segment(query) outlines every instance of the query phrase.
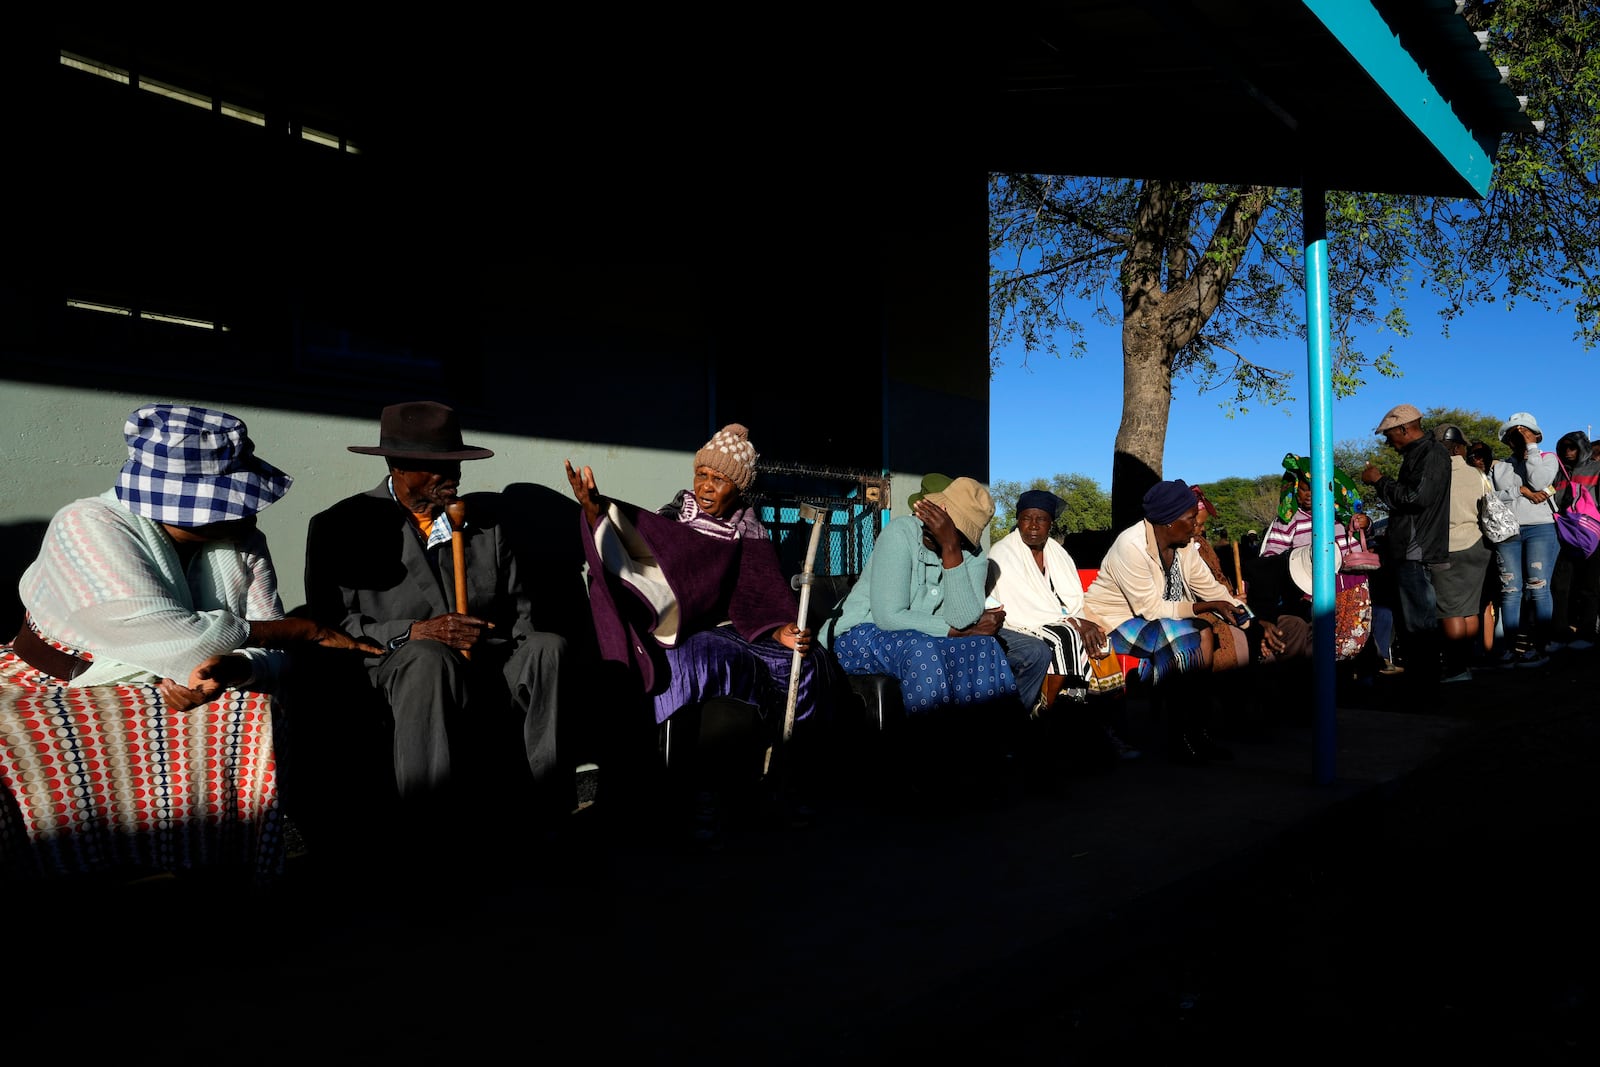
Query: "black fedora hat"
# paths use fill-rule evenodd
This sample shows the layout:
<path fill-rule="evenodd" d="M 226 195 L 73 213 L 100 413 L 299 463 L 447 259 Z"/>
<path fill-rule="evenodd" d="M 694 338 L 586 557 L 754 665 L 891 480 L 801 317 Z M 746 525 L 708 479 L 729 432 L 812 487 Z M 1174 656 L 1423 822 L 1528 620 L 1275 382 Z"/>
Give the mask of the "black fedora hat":
<path fill-rule="evenodd" d="M 346 446 L 351 452 L 392 458 L 441 461 L 482 459 L 494 456 L 492 449 L 464 446 L 457 417 L 453 409 L 437 402 L 420 401 L 395 404 L 384 408 L 380 420 L 380 443 L 376 446 Z"/>

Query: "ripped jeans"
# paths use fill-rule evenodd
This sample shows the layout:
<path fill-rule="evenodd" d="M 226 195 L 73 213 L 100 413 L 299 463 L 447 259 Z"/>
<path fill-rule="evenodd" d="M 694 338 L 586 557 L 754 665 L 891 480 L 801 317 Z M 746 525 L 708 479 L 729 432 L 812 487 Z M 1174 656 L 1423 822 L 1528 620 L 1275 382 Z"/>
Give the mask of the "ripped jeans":
<path fill-rule="evenodd" d="M 1560 545 L 1553 523 L 1523 524 L 1518 536 L 1495 546 L 1501 577 L 1500 618 L 1505 637 L 1517 647 L 1543 648 L 1553 616 L 1551 585 Z M 1531 627 L 1525 627 L 1521 617 L 1524 597 L 1532 598 L 1534 619 Z"/>

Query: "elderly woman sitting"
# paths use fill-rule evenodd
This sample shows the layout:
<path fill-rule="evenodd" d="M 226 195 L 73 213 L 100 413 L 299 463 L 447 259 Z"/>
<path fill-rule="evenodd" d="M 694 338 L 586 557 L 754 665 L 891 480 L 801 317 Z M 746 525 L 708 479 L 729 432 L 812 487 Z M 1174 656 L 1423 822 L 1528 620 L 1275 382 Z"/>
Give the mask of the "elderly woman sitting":
<path fill-rule="evenodd" d="M 1275 622 L 1259 621 L 1213 574 L 1192 543 L 1199 505 L 1190 487 L 1182 480 L 1160 481 L 1143 496 L 1145 519 L 1119 534 L 1085 595 L 1085 610 L 1111 628 L 1111 649 L 1144 660 L 1141 671 L 1159 687 L 1179 678 L 1192 679 L 1173 705 L 1171 754 L 1178 762 L 1192 764 L 1231 758 L 1231 753 L 1214 743 L 1207 732 L 1209 697 L 1198 680 L 1249 663 L 1250 643 L 1244 629 L 1259 625 L 1261 654 L 1268 657 L 1304 654 L 1310 642 L 1302 623 L 1289 622 L 1287 631 Z"/>
<path fill-rule="evenodd" d="M 1085 703 L 1090 690 L 1090 656 L 1098 658 L 1109 652 L 1105 633 L 1098 621 L 1085 612 L 1083 590 L 1076 563 L 1064 547 L 1050 535 L 1064 501 L 1048 491 L 1030 490 L 1019 495 L 1016 507 L 1017 524 L 1014 530 L 992 546 L 990 551 L 991 595 L 1005 610 L 1004 628 L 1043 641 L 1051 651 L 1052 662 L 1044 687 L 1043 702 L 1047 707 L 1059 699 Z M 1106 726 L 1103 730 L 1114 754 L 1126 760 L 1141 754 Z"/>
<path fill-rule="evenodd" d="M 737 722 L 753 716 L 768 734 L 783 722 L 790 686 L 795 687 L 795 745 L 817 747 L 816 733 L 830 713 L 837 665 L 798 622 L 798 598 L 782 574 L 774 542 L 745 496 L 755 480 L 758 457 L 742 424 L 728 424 L 694 455 L 691 484 L 654 512 L 600 495 L 593 468 L 564 465 L 569 484 L 581 507 L 584 550 L 589 564 L 591 609 L 604 658 L 626 665 L 660 725 L 681 714 L 685 722 L 709 708 Z M 702 755 L 690 834 L 699 845 L 719 847 L 729 761 L 709 758 L 714 739 L 744 731 L 720 731 L 704 720 L 697 731 Z"/>
<path fill-rule="evenodd" d="M 36 860 L 56 873 L 74 873 L 123 865 L 174 869 L 231 858 L 272 874 L 282 861 L 268 696 L 277 686 L 287 647 L 309 644 L 380 655 L 379 647 L 308 619 L 285 617 L 267 544 L 257 527 L 257 513 L 286 494 L 293 479 L 256 456 L 244 423 L 224 411 L 151 403 L 133 412 L 123 427 L 128 457 L 112 490 L 62 506 L 48 526 L 41 551 L 18 584 L 26 617 L 15 639 L 0 652 L 0 735 L 27 737 L 42 721 L 48 733 L 71 741 L 47 746 L 0 746 L 0 786 L 23 788 L 15 799 Z M 58 805 L 36 784 L 53 782 L 74 802 Z M 5 807 L 0 804 L 0 868 L 6 865 Z M 164 782 L 159 794 L 137 783 Z"/>
<path fill-rule="evenodd" d="M 1065 548 L 1051 537 L 1052 527 L 1063 503 L 1055 494 L 1034 489 L 1019 495 L 1016 508 L 1017 524 L 1014 530 L 992 546 L 989 555 L 992 580 L 990 595 L 1005 609 L 1005 627 L 1045 641 L 1052 651 L 1051 675 L 1060 676 L 1060 691 L 1075 700 L 1085 699 L 1090 657 L 1106 653 L 1106 636 L 1097 621 L 1084 613 L 1084 597 L 1075 562 Z"/>
<path fill-rule="evenodd" d="M 990 493 L 974 479 L 962 477 L 914 502 L 913 514 L 892 520 L 879 535 L 865 569 L 844 602 L 832 647 L 847 674 L 888 674 L 899 679 L 906 712 L 917 714 L 952 705 L 969 705 L 1016 697 L 1029 709 L 1037 705 L 1050 664 L 1050 652 L 1041 640 L 1018 633 L 1001 638 L 1006 611 L 986 602 L 988 560 L 978 545 L 995 511 Z"/>

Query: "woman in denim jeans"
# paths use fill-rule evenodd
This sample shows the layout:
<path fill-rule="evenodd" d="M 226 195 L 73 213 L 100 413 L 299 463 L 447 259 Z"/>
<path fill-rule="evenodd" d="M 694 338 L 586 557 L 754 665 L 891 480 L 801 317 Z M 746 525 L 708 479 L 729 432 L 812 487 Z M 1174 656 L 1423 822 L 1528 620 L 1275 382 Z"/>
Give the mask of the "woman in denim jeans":
<path fill-rule="evenodd" d="M 1549 662 L 1544 648 L 1553 616 L 1551 581 L 1560 547 L 1548 501 L 1560 472 L 1555 454 L 1537 448 L 1543 435 L 1533 414 L 1518 411 L 1501 425 L 1501 438 L 1510 450 L 1510 459 L 1495 462 L 1489 475 L 1496 495 L 1512 504 L 1521 528 L 1518 536 L 1495 545 L 1501 579 L 1500 626 L 1511 646 L 1501 652 L 1496 663 L 1503 667 L 1537 667 Z M 1531 624 L 1523 619 L 1524 598 L 1532 600 L 1533 620 Z"/>

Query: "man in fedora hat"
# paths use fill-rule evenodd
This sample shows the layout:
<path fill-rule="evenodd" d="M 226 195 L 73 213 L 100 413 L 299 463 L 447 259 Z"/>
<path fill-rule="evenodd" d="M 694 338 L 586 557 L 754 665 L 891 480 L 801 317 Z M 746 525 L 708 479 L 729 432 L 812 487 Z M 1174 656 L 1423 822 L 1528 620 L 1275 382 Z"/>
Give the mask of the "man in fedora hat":
<path fill-rule="evenodd" d="M 366 681 L 383 698 L 393 732 L 392 756 L 395 785 L 403 804 L 445 816 L 482 795 L 481 785 L 508 785 L 515 794 L 526 784 L 518 762 L 486 763 L 512 749 L 519 734 L 537 816 L 551 816 L 563 810 L 556 751 L 557 714 L 569 651 L 564 637 L 534 630 L 530 603 L 497 492 L 458 496 L 462 462 L 492 457 L 491 449 L 464 445 L 456 413 L 441 403 L 421 401 L 394 404 L 382 409 L 378 446 L 349 446 L 350 452 L 384 457 L 388 474 L 372 490 L 347 498 L 312 518 L 308 532 L 305 577 L 309 608 L 318 619 L 337 620 L 350 632 L 383 644 L 386 654 L 367 660 Z M 452 533 L 462 536 L 468 603 L 457 604 Z M 459 499 L 465 509 L 461 530 L 454 530 L 449 510 Z"/>
<path fill-rule="evenodd" d="M 1425 694 L 1440 681 L 1441 633 L 1431 569 L 1449 566 L 1448 526 L 1451 479 L 1450 456 L 1441 443 L 1422 429 L 1422 414 L 1413 404 L 1401 404 L 1389 410 L 1373 431 L 1403 457 L 1398 474 L 1392 478 L 1370 461 L 1360 475 L 1390 514 L 1386 540 L 1399 597 L 1405 641 L 1407 683 Z"/>

